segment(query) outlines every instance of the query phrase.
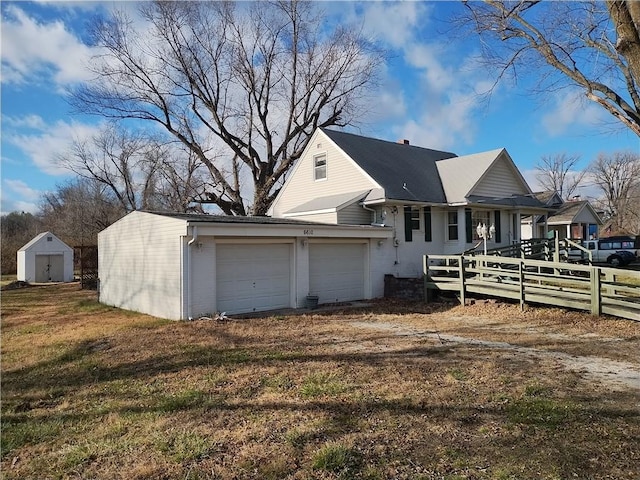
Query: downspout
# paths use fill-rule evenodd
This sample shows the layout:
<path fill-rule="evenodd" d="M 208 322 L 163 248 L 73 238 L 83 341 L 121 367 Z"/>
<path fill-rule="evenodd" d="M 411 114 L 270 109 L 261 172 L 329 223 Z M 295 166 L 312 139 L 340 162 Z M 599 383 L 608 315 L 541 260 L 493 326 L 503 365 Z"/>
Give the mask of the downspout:
<path fill-rule="evenodd" d="M 361 202 L 361 204 L 362 208 L 373 213 L 373 220 L 372 225 L 376 224 L 377 216 L 376 210 L 372 209 L 373 208 L 368 207 L 363 203 L 365 202 Z"/>
<path fill-rule="evenodd" d="M 198 237 L 198 231 L 197 226 L 192 226 L 192 239 L 188 242 L 187 247 L 188 247 L 187 252 L 187 316 L 188 320 L 192 321 L 192 290 L 191 286 L 192 282 L 191 280 L 192 276 L 192 263 L 191 246 L 197 241 Z"/>

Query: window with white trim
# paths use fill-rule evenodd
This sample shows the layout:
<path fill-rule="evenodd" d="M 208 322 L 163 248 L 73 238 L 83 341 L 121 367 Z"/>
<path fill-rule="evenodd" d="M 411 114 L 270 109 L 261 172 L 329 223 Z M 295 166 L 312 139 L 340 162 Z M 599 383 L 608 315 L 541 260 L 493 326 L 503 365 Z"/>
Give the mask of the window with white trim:
<path fill-rule="evenodd" d="M 448 240 L 458 240 L 458 211 L 450 211 L 447 215 L 447 229 L 448 237 L 447 235 Z"/>
<path fill-rule="evenodd" d="M 327 177 L 327 164 L 326 155 L 325 153 L 314 156 L 314 180 L 318 181 L 319 180 L 325 180 Z"/>
<path fill-rule="evenodd" d="M 421 223 L 420 216 L 420 209 L 416 207 L 412 207 L 411 212 L 411 226 L 412 230 L 420 230 L 421 225 L 419 224 Z"/>

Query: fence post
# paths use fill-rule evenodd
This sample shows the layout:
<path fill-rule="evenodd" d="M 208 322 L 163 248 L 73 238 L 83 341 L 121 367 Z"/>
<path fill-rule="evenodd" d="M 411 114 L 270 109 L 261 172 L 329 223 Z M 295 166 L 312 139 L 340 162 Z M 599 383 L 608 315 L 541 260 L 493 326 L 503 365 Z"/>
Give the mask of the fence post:
<path fill-rule="evenodd" d="M 427 285 L 430 280 L 428 272 L 428 255 L 424 255 L 423 258 L 423 277 L 424 285 L 423 283 L 424 293 L 424 299 L 425 303 L 429 303 L 429 290 Z"/>
<path fill-rule="evenodd" d="M 519 262 L 519 292 L 520 308 L 522 312 L 524 309 L 525 300 L 524 295 L 524 270 L 523 266 L 525 262 L 521 259 Z"/>
<path fill-rule="evenodd" d="M 464 259 L 463 255 L 459 257 L 459 265 L 460 287 L 460 301 L 463 306 L 466 304 L 465 283 L 465 276 Z"/>
<path fill-rule="evenodd" d="M 555 231 L 554 240 L 554 248 L 553 261 L 557 263 L 561 262 L 560 261 L 560 251 L 559 253 L 560 247 L 560 242 L 559 237 Z M 568 249 L 568 244 L 567 246 L 567 251 Z"/>
<path fill-rule="evenodd" d="M 596 315 L 601 315 L 601 302 L 602 294 L 601 290 L 600 267 L 591 267 L 590 271 L 591 279 L 591 314 Z"/>

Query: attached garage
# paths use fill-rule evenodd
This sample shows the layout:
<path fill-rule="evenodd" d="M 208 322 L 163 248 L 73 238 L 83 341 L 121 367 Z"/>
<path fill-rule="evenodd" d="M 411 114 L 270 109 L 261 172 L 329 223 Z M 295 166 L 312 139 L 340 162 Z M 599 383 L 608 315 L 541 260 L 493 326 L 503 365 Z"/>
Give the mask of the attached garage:
<path fill-rule="evenodd" d="M 44 232 L 35 237 L 17 252 L 17 279 L 21 281 L 36 283 L 61 282 L 69 282 L 74 280 L 73 263 L 74 250 L 50 232 Z"/>
<path fill-rule="evenodd" d="M 100 301 L 106 304 L 170 319 L 190 319 L 225 312 L 229 315 L 286 308 L 304 307 L 309 293 L 319 295 L 321 303 L 380 297 L 384 291 L 383 256 L 370 256 L 372 249 L 391 243 L 392 231 L 389 227 L 323 224 L 290 219 L 276 219 L 268 217 L 239 217 L 141 212 L 132 212 L 100 233 L 98 239 Z"/>
<path fill-rule="evenodd" d="M 319 303 L 327 303 L 357 300 L 365 298 L 365 274 L 367 245 L 363 243 L 319 243 L 309 245 L 309 290 L 311 294 L 319 296 Z"/>

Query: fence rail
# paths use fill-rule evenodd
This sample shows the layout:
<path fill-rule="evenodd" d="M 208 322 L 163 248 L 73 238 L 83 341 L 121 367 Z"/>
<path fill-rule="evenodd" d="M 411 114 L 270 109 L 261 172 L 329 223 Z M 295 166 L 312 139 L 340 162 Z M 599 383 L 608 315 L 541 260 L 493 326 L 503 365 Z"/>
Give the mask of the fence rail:
<path fill-rule="evenodd" d="M 525 303 L 538 303 L 588 311 L 595 315 L 605 314 L 640 321 L 640 272 L 611 268 L 569 264 L 565 263 L 492 256 L 461 256 L 432 255 L 424 257 L 425 291 L 425 298 L 430 299 L 430 290 L 459 292 L 460 301 L 464 305 L 467 294 L 473 293 L 518 300 L 523 307 Z"/>

